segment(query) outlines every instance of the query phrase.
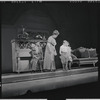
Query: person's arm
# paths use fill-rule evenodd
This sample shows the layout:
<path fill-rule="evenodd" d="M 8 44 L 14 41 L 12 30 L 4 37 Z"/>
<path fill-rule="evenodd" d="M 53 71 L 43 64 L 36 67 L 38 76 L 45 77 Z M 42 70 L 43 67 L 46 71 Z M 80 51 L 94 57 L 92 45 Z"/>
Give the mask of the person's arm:
<path fill-rule="evenodd" d="M 68 47 L 68 52 L 70 55 L 72 51 L 71 47 Z"/>
<path fill-rule="evenodd" d="M 29 54 L 32 55 L 32 51 L 30 51 Z"/>
<path fill-rule="evenodd" d="M 59 52 L 60 54 L 61 56 L 61 46 Z"/>
<path fill-rule="evenodd" d="M 50 55 L 52 51 L 51 50 L 50 45 L 52 44 L 48 43 L 47 45 Z"/>
<path fill-rule="evenodd" d="M 50 37 L 48 38 L 47 47 L 48 48 L 50 55 L 52 51 L 51 50 L 51 45 L 53 45 L 49 43 L 52 43 L 52 38 Z"/>

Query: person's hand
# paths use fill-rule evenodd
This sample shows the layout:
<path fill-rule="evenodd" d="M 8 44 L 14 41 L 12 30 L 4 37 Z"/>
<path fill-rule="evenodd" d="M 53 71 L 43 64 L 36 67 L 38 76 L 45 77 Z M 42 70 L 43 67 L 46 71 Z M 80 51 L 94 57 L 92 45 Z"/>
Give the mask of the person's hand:
<path fill-rule="evenodd" d="M 55 52 L 54 55 L 57 56 L 57 52 Z"/>
<path fill-rule="evenodd" d="M 55 55 L 51 54 L 51 61 L 54 61 L 54 56 Z"/>

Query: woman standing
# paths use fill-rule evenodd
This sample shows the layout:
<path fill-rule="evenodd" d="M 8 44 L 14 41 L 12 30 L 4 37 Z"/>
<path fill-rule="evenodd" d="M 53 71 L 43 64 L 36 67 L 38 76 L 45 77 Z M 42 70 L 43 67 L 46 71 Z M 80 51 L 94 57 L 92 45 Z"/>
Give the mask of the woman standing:
<path fill-rule="evenodd" d="M 56 39 L 59 34 L 58 30 L 54 30 L 52 35 L 48 38 L 45 52 L 44 62 L 44 66 L 43 66 L 45 70 L 55 71 L 54 70 L 56 69 L 55 64 L 55 57 L 57 54 L 55 47 L 57 43 L 56 42 L 55 37 Z"/>

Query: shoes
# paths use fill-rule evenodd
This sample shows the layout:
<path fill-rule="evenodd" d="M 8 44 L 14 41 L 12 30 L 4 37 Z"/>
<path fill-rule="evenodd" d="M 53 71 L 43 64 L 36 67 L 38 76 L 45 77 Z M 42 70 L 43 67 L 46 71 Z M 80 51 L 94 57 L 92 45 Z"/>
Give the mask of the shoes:
<path fill-rule="evenodd" d="M 37 71 L 33 70 L 32 69 L 31 73 L 35 73 Z"/>
<path fill-rule="evenodd" d="M 51 70 L 51 72 L 55 72 L 57 70 L 53 69 L 55 70 Z"/>

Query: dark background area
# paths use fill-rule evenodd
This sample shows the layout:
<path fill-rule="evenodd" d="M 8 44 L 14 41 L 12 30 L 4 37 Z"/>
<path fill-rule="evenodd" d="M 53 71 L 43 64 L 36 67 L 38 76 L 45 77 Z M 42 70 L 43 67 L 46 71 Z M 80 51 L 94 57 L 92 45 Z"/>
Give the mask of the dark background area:
<path fill-rule="evenodd" d="M 98 18 L 99 6 L 100 4 L 91 2 L 92 3 L 87 2 L 83 2 L 79 3 L 75 2 L 39 2 L 41 3 L 33 2 L 28 3 L 30 2 L 25 3 L 23 2 L 21 3 L 1 3 L 1 31 L 2 59 L 2 73 L 7 73 L 12 72 L 12 55 L 11 44 L 11 40 L 17 37 L 18 33 L 18 29 L 20 29 L 22 24 L 26 29 L 39 30 L 48 31 L 49 33 L 49 35 L 51 35 L 53 30 L 56 29 L 60 32 L 60 34 L 56 40 L 57 40 L 57 44 L 56 48 L 58 53 L 58 55 L 56 58 L 56 67 L 60 69 L 61 65 L 59 57 L 59 48 L 61 44 L 62 46 L 62 42 L 64 39 L 68 40 L 73 50 L 81 46 L 83 47 L 90 48 L 97 48 L 98 42 L 98 24 L 99 16 Z"/>

